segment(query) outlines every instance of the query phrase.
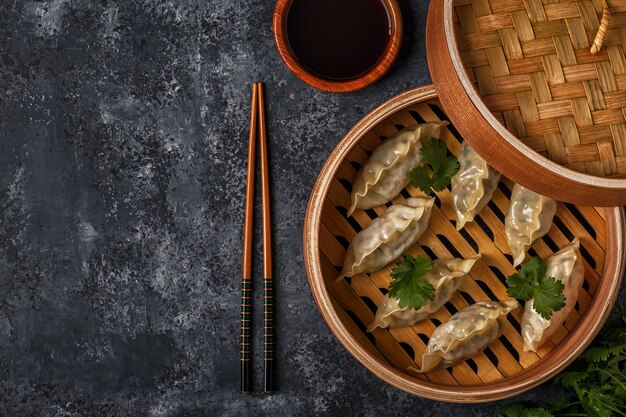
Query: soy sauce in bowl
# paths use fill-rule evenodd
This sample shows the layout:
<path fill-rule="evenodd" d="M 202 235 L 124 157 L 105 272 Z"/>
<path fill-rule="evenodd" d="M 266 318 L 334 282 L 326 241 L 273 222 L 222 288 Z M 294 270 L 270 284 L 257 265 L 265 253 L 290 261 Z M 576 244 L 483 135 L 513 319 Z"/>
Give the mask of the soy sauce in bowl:
<path fill-rule="evenodd" d="M 383 0 L 293 0 L 288 12 L 286 22 L 286 32 L 290 50 L 301 65 L 317 76 L 330 80 L 348 80 L 357 78 L 375 67 L 379 61 L 383 57 L 390 42 L 392 31 L 390 14 Z"/>

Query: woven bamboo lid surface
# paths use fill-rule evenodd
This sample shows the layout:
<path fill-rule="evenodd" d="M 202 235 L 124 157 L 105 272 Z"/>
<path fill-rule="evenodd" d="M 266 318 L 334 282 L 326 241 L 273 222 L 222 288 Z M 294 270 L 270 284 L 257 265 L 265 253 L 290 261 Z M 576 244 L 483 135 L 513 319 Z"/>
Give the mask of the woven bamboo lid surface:
<path fill-rule="evenodd" d="M 515 271 L 504 234 L 504 215 L 508 208 L 512 182 L 504 177 L 489 204 L 460 233 L 454 226 L 455 216 L 449 189 L 438 193 L 428 229 L 416 244 L 409 249 L 412 254 L 421 253 L 433 259 L 468 258 L 480 253 L 481 257 L 452 299 L 431 318 L 409 327 L 388 330 L 379 328 L 370 333 L 365 332 L 387 290 L 392 264 L 373 274 L 359 274 L 349 279 L 335 281 L 342 266 L 347 246 L 354 236 L 385 210 L 385 206 L 369 210 L 356 210 L 352 217 L 347 217 L 351 188 L 357 171 L 365 162 L 373 149 L 403 128 L 417 123 L 447 120 L 432 86 L 426 86 L 402 94 L 383 104 L 358 123 L 341 141 L 328 159 L 316 183 L 307 209 L 304 233 L 305 264 L 313 294 L 324 319 L 338 339 L 355 358 L 378 377 L 408 392 L 436 400 L 455 402 L 483 402 L 509 397 L 529 389 L 547 380 L 563 369 L 583 351 L 603 324 L 615 301 L 623 275 L 624 253 L 624 214 L 622 208 L 597 208 L 559 203 L 555 220 L 548 234 L 534 244 L 530 252 L 545 258 L 566 245 L 575 237 L 580 239 L 585 272 L 585 281 L 575 309 L 552 339 L 535 353 L 523 351 L 520 333 L 521 308 L 509 315 L 504 334 L 481 354 L 449 369 L 420 374 L 409 371 L 410 367 L 419 368 L 428 338 L 439 324 L 445 322 L 457 311 L 477 301 L 507 299 L 504 278 Z M 453 124 L 442 130 L 442 139 L 453 154 L 458 154 L 462 140 Z M 409 185 L 392 203 L 397 203 L 406 197 L 422 195 Z"/>
<path fill-rule="evenodd" d="M 427 33 L 427 48 L 431 73 L 444 107 L 463 135 L 486 160 L 516 181 L 534 190 L 564 201 L 608 206 L 626 204 L 626 1 L 622 0 L 511 0 L 439 0 L 431 2 Z M 606 24 L 602 46 L 593 48 L 595 38 L 600 29 L 603 16 Z"/>

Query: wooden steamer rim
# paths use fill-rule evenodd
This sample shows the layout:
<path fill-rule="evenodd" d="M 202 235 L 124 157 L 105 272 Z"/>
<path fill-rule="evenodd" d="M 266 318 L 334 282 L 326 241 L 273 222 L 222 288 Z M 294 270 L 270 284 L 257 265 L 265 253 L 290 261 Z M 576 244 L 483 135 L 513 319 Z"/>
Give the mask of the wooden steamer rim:
<path fill-rule="evenodd" d="M 458 49 L 453 19 L 454 8 L 453 0 L 436 0 L 431 2 L 428 15 L 426 30 L 426 39 L 428 62 L 432 79 L 444 109 L 463 137 L 494 167 L 512 180 L 535 191 L 564 202 L 593 206 L 608 206 L 626 205 L 626 178 L 610 178 L 597 176 L 572 170 L 539 154 L 526 145 L 502 125 L 487 107 L 474 87 L 467 74 Z"/>
<path fill-rule="evenodd" d="M 473 403 L 493 401 L 513 396 L 537 386 L 558 374 L 578 357 L 594 338 L 609 315 L 617 297 L 624 270 L 624 213 L 622 208 L 604 208 L 606 224 L 606 253 L 603 274 L 599 285 L 584 315 L 565 340 L 558 344 L 550 354 L 524 370 L 498 381 L 480 384 L 451 386 L 418 379 L 400 371 L 367 350 L 350 331 L 342 321 L 324 280 L 320 251 L 320 228 L 323 209 L 328 192 L 338 169 L 353 147 L 360 141 L 362 137 L 380 122 L 396 112 L 423 101 L 438 98 L 432 84 L 414 89 L 399 95 L 382 104 L 356 124 L 339 143 L 326 162 L 314 186 L 306 212 L 303 239 L 305 264 L 310 286 L 317 305 L 325 321 L 339 341 L 353 357 L 377 377 L 406 392 L 439 401 L 463 403 Z"/>

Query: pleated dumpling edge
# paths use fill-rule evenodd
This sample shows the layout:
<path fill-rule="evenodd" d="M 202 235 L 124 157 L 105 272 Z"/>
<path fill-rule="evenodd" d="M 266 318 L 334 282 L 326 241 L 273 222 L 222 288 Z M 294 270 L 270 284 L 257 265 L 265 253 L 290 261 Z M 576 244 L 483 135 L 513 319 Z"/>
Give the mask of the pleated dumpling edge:
<path fill-rule="evenodd" d="M 514 259 L 513 266 L 517 266 L 521 264 L 525 258 L 526 252 L 533 242 L 547 234 L 552 225 L 553 219 L 557 209 L 557 205 L 556 201 L 550 198 L 534 192 L 516 183 L 512 190 L 509 209 L 505 217 L 505 233 L 509 247 Z"/>
<path fill-rule="evenodd" d="M 456 175 L 452 178 L 451 185 L 452 202 L 457 216 L 456 229 L 461 230 L 467 222 L 473 221 L 475 217 L 490 201 L 500 179 L 502 175 L 492 167 L 473 150 L 465 141 L 462 145 L 458 158 L 459 162 L 459 170 Z"/>
<path fill-rule="evenodd" d="M 352 239 L 346 253 L 343 268 L 336 280 L 338 281 L 346 277 L 351 277 L 356 274 L 374 272 L 381 269 L 388 264 L 396 260 L 405 253 L 408 248 L 418 240 L 427 229 L 434 203 L 434 198 L 413 197 L 405 200 L 388 208 L 381 216 L 375 219 Z"/>
<path fill-rule="evenodd" d="M 367 331 L 371 332 L 377 328 L 395 328 L 413 325 L 440 309 L 455 293 L 477 260 L 481 259 L 479 255 L 466 259 L 438 259 L 433 261 L 431 268 L 421 279 L 434 287 L 435 291 L 434 298 L 417 310 L 406 307 L 401 309 L 397 300 L 386 295 L 377 310 L 374 321 L 369 325 Z"/>
<path fill-rule="evenodd" d="M 351 204 L 346 215 L 351 216 L 355 209 L 369 209 L 385 204 L 398 195 L 409 182 L 409 174 L 411 170 L 418 166 L 421 160 L 421 155 L 420 151 L 423 145 L 423 141 L 432 137 L 440 138 L 441 128 L 449 123 L 444 121 L 439 123 L 424 123 L 406 128 L 384 142 L 375 149 L 369 159 L 357 173 L 353 184 L 351 196 Z"/>
<path fill-rule="evenodd" d="M 430 338 L 422 358 L 422 365 L 418 372 L 422 373 L 437 369 L 444 369 L 479 354 L 490 344 L 502 335 L 508 314 L 519 306 L 516 300 L 511 299 L 500 302 L 492 301 L 484 301 L 475 303 L 456 313 L 446 322 L 437 327 Z"/>
<path fill-rule="evenodd" d="M 546 319 L 537 313 L 533 307 L 533 299 L 526 302 L 521 324 L 521 333 L 524 343 L 524 351 L 536 351 L 542 345 L 556 332 L 575 307 L 579 293 L 584 281 L 584 268 L 579 249 L 581 244 L 576 237 L 572 242 L 546 260 L 545 277 L 553 277 L 564 284 L 563 293 L 566 299 L 566 304 L 562 309 L 554 312 L 550 319 Z"/>

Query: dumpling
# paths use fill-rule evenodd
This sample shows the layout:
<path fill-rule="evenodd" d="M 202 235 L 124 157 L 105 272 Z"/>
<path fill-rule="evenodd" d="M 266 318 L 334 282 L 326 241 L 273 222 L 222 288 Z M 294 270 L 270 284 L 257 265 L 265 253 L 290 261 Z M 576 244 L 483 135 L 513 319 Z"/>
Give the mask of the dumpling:
<path fill-rule="evenodd" d="M 555 200 L 536 193 L 516 183 L 513 188 L 511 198 L 509 210 L 505 218 L 505 234 L 514 259 L 514 266 L 521 264 L 524 259 L 527 250 L 535 240 L 545 235 L 549 230 L 556 212 L 557 204 Z"/>
<path fill-rule="evenodd" d="M 382 215 L 374 220 L 354 237 L 347 250 L 342 271 L 337 280 L 360 273 L 377 271 L 389 263 L 394 261 L 402 255 L 411 245 L 417 241 L 427 228 L 435 198 L 421 198 L 409 198 L 388 208 Z"/>
<path fill-rule="evenodd" d="M 444 369 L 454 365 L 466 359 L 476 356 L 503 333 L 507 315 L 519 305 L 516 300 L 507 300 L 502 302 L 488 301 L 478 302 L 454 314 L 446 323 L 442 324 L 433 332 L 422 358 L 422 367 L 419 372 L 426 372 L 436 369 Z"/>
<path fill-rule="evenodd" d="M 481 256 L 477 256 L 466 260 L 462 259 L 438 260 L 432 261 L 432 268 L 421 278 L 426 282 L 430 283 L 435 289 L 435 293 L 434 298 L 417 310 L 409 308 L 400 308 L 397 300 L 386 295 L 378 308 L 374 322 L 368 328 L 369 333 L 378 327 L 385 328 L 395 328 L 413 325 L 418 322 L 425 319 L 430 314 L 435 312 L 447 302 L 448 302 L 474 264 Z"/>
<path fill-rule="evenodd" d="M 533 309 L 533 299 L 526 302 L 521 324 L 521 332 L 524 342 L 524 351 L 535 351 L 555 333 L 574 308 L 577 301 L 579 292 L 584 280 L 584 268 L 579 250 L 580 244 L 577 238 L 571 243 L 547 259 L 544 277 L 553 277 L 564 284 L 563 293 L 566 299 L 566 304 L 561 310 L 554 312 L 549 320 L 545 319 Z"/>
<path fill-rule="evenodd" d="M 348 216 L 351 216 L 355 209 L 368 209 L 385 204 L 398 195 L 409 182 L 409 173 L 421 162 L 421 155 L 420 151 L 423 145 L 422 141 L 435 137 L 439 138 L 441 129 L 447 122 L 440 123 L 424 123 L 403 130 L 393 137 L 387 140 L 375 149 L 367 162 L 356 175 L 351 196 L 351 206 L 348 211 Z"/>
<path fill-rule="evenodd" d="M 500 179 L 501 174 L 485 162 L 467 143 L 463 143 L 458 158 L 460 166 L 459 170 L 456 175 L 452 178 L 451 185 L 452 200 L 457 215 L 456 230 L 461 230 L 464 226 L 466 222 L 471 222 L 484 206 L 490 201 Z"/>

